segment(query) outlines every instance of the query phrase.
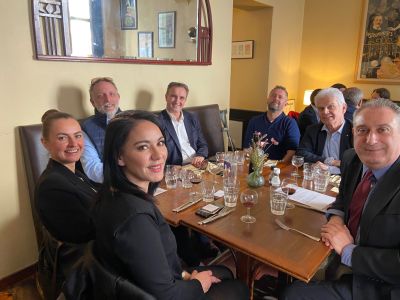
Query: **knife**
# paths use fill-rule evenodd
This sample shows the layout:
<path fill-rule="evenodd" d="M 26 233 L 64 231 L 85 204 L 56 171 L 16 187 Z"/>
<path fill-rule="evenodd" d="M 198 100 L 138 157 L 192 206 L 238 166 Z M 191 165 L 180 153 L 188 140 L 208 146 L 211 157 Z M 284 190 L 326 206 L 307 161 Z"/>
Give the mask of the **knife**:
<path fill-rule="evenodd" d="M 191 200 L 173 209 L 172 210 L 172 211 L 177 213 L 182 211 L 199 202 L 203 199 L 200 196 L 200 198 L 193 200 Z"/>
<path fill-rule="evenodd" d="M 212 216 L 204 220 L 198 222 L 199 225 L 204 225 L 210 223 L 223 217 L 231 213 L 235 209 L 228 209 L 224 211 L 222 211 L 222 212 Z"/>

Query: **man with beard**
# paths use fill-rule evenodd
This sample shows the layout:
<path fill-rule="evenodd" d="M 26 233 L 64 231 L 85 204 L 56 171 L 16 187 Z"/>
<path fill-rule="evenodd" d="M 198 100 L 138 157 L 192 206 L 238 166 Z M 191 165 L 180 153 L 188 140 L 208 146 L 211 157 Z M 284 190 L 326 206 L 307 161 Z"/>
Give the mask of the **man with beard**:
<path fill-rule="evenodd" d="M 103 179 L 103 151 L 105 132 L 108 122 L 120 111 L 119 106 L 120 95 L 112 78 L 106 77 L 93 78 L 89 89 L 90 101 L 95 109 L 95 114 L 85 120 L 82 124 L 82 128 L 85 134 L 84 145 L 84 151 L 81 157 L 81 162 L 85 173 L 91 180 L 98 183 L 102 183 Z"/>
<path fill-rule="evenodd" d="M 262 135 L 267 134 L 267 138 L 270 143 L 273 138 L 275 140 L 274 145 L 268 148 L 269 159 L 276 160 L 281 160 L 284 162 L 289 163 L 299 144 L 300 134 L 298 126 L 295 120 L 287 116 L 283 113 L 283 109 L 287 103 L 288 95 L 286 88 L 278 85 L 273 88 L 270 92 L 267 101 L 268 110 L 264 113 L 251 119 L 248 125 L 244 142 L 244 147 L 249 147 L 254 132 L 261 132 Z"/>

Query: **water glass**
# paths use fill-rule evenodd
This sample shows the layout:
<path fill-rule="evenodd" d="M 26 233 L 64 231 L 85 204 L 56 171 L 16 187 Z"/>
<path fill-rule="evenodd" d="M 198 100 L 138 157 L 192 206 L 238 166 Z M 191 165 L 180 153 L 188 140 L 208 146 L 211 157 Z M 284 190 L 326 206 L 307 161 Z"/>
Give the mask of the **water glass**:
<path fill-rule="evenodd" d="M 243 151 L 235 151 L 234 154 L 234 160 L 236 161 L 237 165 L 243 165 L 245 160 L 245 156 Z"/>
<path fill-rule="evenodd" d="M 166 167 L 165 174 L 165 181 L 167 189 L 176 189 L 177 185 L 177 175 L 175 166 L 171 165 L 167 165 Z"/>
<path fill-rule="evenodd" d="M 183 170 L 185 169 L 181 170 L 181 174 L 182 186 L 184 188 L 192 188 L 192 183 L 191 181 L 194 176 L 194 175 L 193 171 L 189 170 Z"/>
<path fill-rule="evenodd" d="M 224 182 L 224 188 L 223 186 L 224 192 L 224 202 L 225 206 L 230 207 L 236 207 L 239 190 L 239 184 L 233 183 L 230 181 L 225 179 Z"/>
<path fill-rule="evenodd" d="M 215 192 L 214 181 L 202 181 L 201 184 L 201 188 L 203 197 L 203 201 L 207 202 L 211 202 L 214 201 L 214 194 Z"/>
<path fill-rule="evenodd" d="M 303 172 L 310 171 L 312 171 L 312 166 L 313 164 L 309 162 L 305 162 L 303 165 Z"/>
<path fill-rule="evenodd" d="M 175 175 L 171 174 L 166 174 L 165 177 L 165 181 L 167 189 L 176 189 L 177 185 L 177 177 Z"/>
<path fill-rule="evenodd" d="M 319 169 L 314 172 L 313 177 L 314 186 L 314 190 L 321 193 L 325 193 L 329 182 L 329 176 L 330 178 L 329 170 L 328 170 Z"/>
<path fill-rule="evenodd" d="M 284 214 L 288 200 L 288 198 L 287 194 L 279 191 L 273 191 L 271 194 L 270 199 L 271 213 L 275 215 L 284 215 Z"/>
<path fill-rule="evenodd" d="M 314 186 L 313 177 L 313 173 L 311 169 L 308 169 L 303 171 L 303 178 L 302 187 L 306 189 L 313 190 Z"/>
<path fill-rule="evenodd" d="M 218 167 L 222 168 L 224 167 L 225 153 L 223 152 L 218 152 L 215 154 L 216 162 Z"/>

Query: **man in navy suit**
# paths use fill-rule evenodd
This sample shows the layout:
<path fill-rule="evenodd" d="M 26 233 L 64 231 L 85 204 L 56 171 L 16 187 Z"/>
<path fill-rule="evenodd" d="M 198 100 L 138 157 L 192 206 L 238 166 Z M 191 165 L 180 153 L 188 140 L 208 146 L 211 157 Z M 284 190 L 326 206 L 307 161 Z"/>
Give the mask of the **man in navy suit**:
<path fill-rule="evenodd" d="M 166 137 L 166 143 L 168 154 L 166 164 L 177 165 L 191 164 L 198 168 L 208 155 L 208 147 L 202 133 L 198 119 L 192 114 L 183 110 L 186 103 L 189 90 L 187 84 L 176 82 L 171 82 L 168 86 L 165 96 L 166 102 L 166 108 L 160 114 L 159 119 Z M 190 235 L 187 228 L 182 226 L 171 227 L 177 241 L 178 254 L 188 266 L 198 266 L 202 258 L 214 257 L 218 252 L 218 249 L 204 236 L 194 233 Z"/>
<path fill-rule="evenodd" d="M 400 108 L 390 100 L 380 99 L 362 105 L 355 113 L 353 120 L 354 148 L 346 151 L 343 156 L 342 175 L 338 196 L 332 206 L 328 211 L 329 222 L 321 228 L 321 236 L 326 245 L 336 252 L 341 263 L 351 269 L 351 274 L 342 275 L 339 280 L 305 283 L 295 282 L 286 292 L 285 297 L 279 298 L 284 300 L 299 299 L 347 299 L 362 300 L 385 299 L 400 299 L 400 187 L 398 179 L 400 172 Z"/>
<path fill-rule="evenodd" d="M 166 138 L 166 144 L 168 152 L 167 164 L 177 165 L 192 164 L 197 167 L 199 167 L 204 159 L 208 156 L 208 147 L 201 130 L 200 124 L 197 118 L 192 114 L 183 110 L 186 103 L 189 90 L 187 84 L 176 82 L 171 82 L 168 86 L 165 96 L 166 102 L 166 109 L 163 110 L 160 115 L 160 121 L 162 124 Z"/>

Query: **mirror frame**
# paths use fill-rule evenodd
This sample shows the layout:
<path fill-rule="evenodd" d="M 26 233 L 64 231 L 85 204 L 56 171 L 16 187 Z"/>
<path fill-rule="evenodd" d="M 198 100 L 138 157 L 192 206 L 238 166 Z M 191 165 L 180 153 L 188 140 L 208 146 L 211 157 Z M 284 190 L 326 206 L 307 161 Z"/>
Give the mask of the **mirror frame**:
<path fill-rule="evenodd" d="M 74 61 L 116 63 L 151 64 L 170 65 L 211 65 L 212 61 L 212 47 L 213 31 L 211 9 L 209 0 L 198 0 L 198 9 L 197 22 L 198 26 L 197 35 L 197 61 L 169 60 L 160 59 L 120 58 L 107 58 L 89 57 L 67 56 L 71 51 L 71 44 L 68 18 L 63 16 L 68 15 L 68 0 L 32 0 L 32 11 L 34 32 L 35 58 L 39 60 L 54 61 Z M 41 6 L 40 4 L 52 4 L 56 6 L 56 10 L 49 14 L 39 10 Z M 45 28 L 41 28 L 43 23 Z M 204 19 L 204 24 L 201 23 Z"/>

